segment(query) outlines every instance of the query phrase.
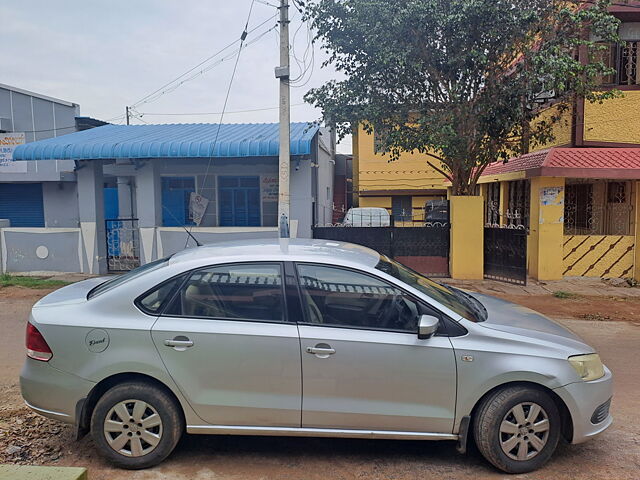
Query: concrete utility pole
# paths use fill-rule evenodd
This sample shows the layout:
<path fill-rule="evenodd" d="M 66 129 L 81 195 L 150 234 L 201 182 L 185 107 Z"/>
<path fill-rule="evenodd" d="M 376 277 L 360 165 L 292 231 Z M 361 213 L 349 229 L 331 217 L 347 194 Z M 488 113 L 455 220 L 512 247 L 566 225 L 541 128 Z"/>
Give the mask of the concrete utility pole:
<path fill-rule="evenodd" d="M 130 123 L 130 107 L 128 106 L 126 106 L 126 124 L 129 125 Z"/>
<path fill-rule="evenodd" d="M 280 80 L 279 103 L 279 190 L 278 204 L 279 238 L 289 238 L 290 190 L 290 89 L 289 84 L 290 70 L 289 47 L 289 21 L 288 14 L 289 4 L 288 0 L 280 0 L 280 66 L 275 68 L 275 76 Z"/>

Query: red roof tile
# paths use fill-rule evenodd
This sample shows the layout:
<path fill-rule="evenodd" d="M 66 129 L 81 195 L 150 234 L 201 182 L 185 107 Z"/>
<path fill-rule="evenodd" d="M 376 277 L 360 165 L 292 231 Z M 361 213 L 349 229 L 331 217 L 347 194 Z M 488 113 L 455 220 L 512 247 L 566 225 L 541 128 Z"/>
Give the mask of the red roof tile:
<path fill-rule="evenodd" d="M 549 176 L 591 178 L 617 178 L 640 179 L 640 148 L 553 148 L 510 159 L 507 163 L 497 162 L 489 165 L 483 173 L 483 177 L 513 172 L 525 171 L 528 176 Z"/>
<path fill-rule="evenodd" d="M 501 161 L 490 164 L 484 171 L 482 176 L 492 175 L 529 170 L 535 168 L 540 168 L 542 165 L 550 150 L 544 150 L 527 154 L 520 157 L 510 159 L 506 162 Z"/>

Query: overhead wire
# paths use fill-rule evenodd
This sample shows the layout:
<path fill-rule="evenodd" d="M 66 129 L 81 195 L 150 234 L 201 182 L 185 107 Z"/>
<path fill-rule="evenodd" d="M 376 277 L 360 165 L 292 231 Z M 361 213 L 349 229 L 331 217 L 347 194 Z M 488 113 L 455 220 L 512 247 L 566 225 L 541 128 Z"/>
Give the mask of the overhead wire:
<path fill-rule="evenodd" d="M 180 80 L 212 60 L 233 46 L 238 43 L 244 44 L 246 36 L 254 32 L 278 16 L 274 14 L 250 30 L 244 29 L 244 38 L 235 40 L 208 57 L 196 65 L 177 77 L 166 83 L 152 92 L 144 96 L 132 104 L 133 108 L 150 102 L 169 92 L 174 90 L 184 83 L 209 70 L 209 66 L 205 68 L 183 81 Z M 234 50 L 228 58 L 232 58 L 239 50 Z M 257 37 L 261 38 L 266 32 L 264 32 Z M 257 39 L 252 39 L 252 44 Z M 222 63 L 220 60 L 217 64 Z"/>
<path fill-rule="evenodd" d="M 234 81 L 237 68 L 244 43 L 247 36 L 247 30 L 255 0 L 251 0 L 248 16 L 242 33 L 240 37 L 240 47 L 238 50 L 228 87 L 226 93 L 220 118 L 218 124 L 211 152 L 211 156 L 209 158 L 203 179 L 202 185 L 200 187 L 200 192 L 202 192 L 206 184 L 214 153 L 226 109 L 232 86 Z M 188 244 L 188 237 L 187 242 Z"/>
<path fill-rule="evenodd" d="M 185 116 L 212 115 L 219 115 L 224 112 L 169 112 L 165 113 L 157 112 L 141 112 L 141 115 L 146 116 Z M 226 111 L 225 114 L 235 114 L 256 112 L 263 111 L 276 110 L 280 108 L 278 105 L 274 107 L 266 107 L 262 108 L 250 109 L 231 111 Z M 294 107 L 305 105 L 305 103 L 298 103 L 289 106 Z"/>
<path fill-rule="evenodd" d="M 293 45 L 291 52 L 294 59 L 301 71 L 298 77 L 289 80 L 289 85 L 293 88 L 301 88 L 305 86 L 311 81 L 315 68 L 315 42 L 310 22 L 310 19 L 305 19 L 303 11 L 298 2 L 293 1 L 294 5 L 300 13 L 301 23 L 294 34 Z M 306 26 L 307 38 L 307 44 L 302 59 L 299 59 L 295 48 L 295 41 L 300 30 L 304 26 Z M 311 56 L 309 61 L 309 55 Z"/>

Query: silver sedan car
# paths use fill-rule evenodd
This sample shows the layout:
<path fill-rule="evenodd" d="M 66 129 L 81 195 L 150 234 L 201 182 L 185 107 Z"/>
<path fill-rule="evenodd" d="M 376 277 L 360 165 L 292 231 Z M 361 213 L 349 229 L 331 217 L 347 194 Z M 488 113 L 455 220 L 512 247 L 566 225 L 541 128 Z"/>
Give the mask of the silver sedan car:
<path fill-rule="evenodd" d="M 612 376 L 592 347 L 561 326 L 531 310 L 497 299 L 438 284 L 370 249 L 350 244 L 316 240 L 254 240 L 189 249 L 112 279 L 96 278 L 67 286 L 43 298 L 33 307 L 27 327 L 27 358 L 21 376 L 21 392 L 28 406 L 45 416 L 74 424 L 81 435 L 90 431 L 99 452 L 121 468 L 139 469 L 157 464 L 171 453 L 183 433 L 343 437 L 457 441 L 461 453 L 472 438 L 485 458 L 503 472 L 527 472 L 542 466 L 551 456 L 560 440 L 579 444 L 599 434 L 611 425 Z"/>

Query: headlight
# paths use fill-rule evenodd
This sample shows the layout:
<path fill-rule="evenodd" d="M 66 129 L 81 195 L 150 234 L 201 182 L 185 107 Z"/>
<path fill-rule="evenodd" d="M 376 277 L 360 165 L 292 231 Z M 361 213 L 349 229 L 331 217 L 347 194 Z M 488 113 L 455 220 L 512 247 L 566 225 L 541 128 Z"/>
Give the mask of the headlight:
<path fill-rule="evenodd" d="M 569 357 L 568 360 L 575 370 L 580 378 L 585 381 L 590 381 L 598 379 L 604 376 L 604 367 L 598 354 L 586 354 L 584 355 L 580 355 Z"/>

